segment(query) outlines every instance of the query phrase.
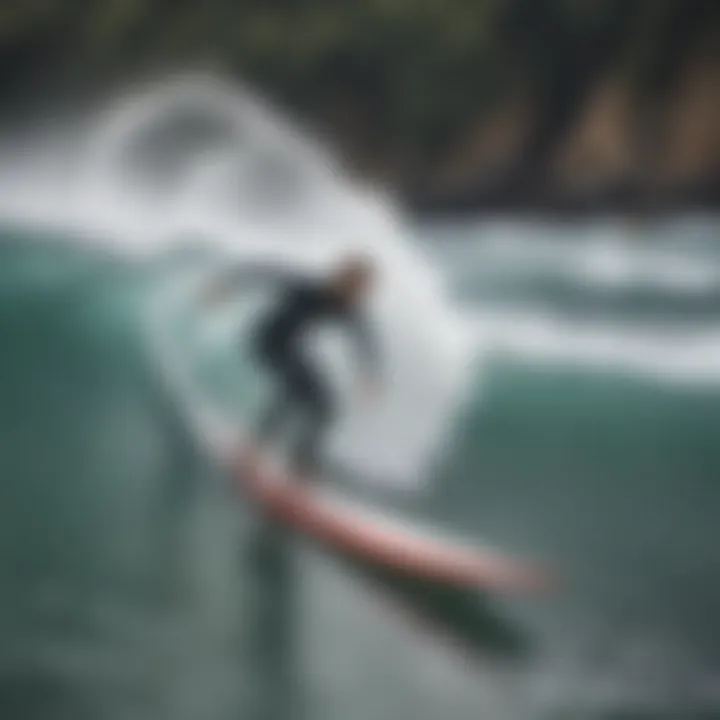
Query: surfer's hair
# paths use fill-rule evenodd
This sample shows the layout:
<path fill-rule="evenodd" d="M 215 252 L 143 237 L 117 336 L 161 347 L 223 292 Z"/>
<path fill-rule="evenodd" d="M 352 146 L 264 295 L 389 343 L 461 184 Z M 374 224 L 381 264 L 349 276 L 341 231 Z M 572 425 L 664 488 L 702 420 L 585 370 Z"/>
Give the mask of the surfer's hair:
<path fill-rule="evenodd" d="M 376 263 L 369 255 L 356 253 L 343 257 L 337 267 L 336 272 L 340 276 L 357 279 L 369 279 L 376 274 Z"/>
<path fill-rule="evenodd" d="M 366 291 L 373 282 L 376 271 L 375 263 L 368 255 L 354 254 L 345 257 L 338 263 L 329 283 L 343 296 L 356 299 L 360 296 L 364 295 Z"/>

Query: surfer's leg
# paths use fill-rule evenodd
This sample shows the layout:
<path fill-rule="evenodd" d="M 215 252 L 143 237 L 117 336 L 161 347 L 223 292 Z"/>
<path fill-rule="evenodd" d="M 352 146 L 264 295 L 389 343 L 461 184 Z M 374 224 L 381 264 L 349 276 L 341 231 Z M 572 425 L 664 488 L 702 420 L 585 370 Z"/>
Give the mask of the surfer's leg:
<path fill-rule="evenodd" d="M 293 457 L 293 469 L 301 478 L 308 479 L 318 476 L 321 469 L 322 445 L 333 418 L 332 402 L 329 390 L 319 374 L 307 362 L 295 357 L 290 375 L 292 400 L 302 414 L 302 420 L 296 441 Z"/>
<path fill-rule="evenodd" d="M 256 434 L 258 441 L 264 444 L 269 443 L 278 438 L 282 429 L 284 421 L 288 414 L 290 403 L 284 392 L 278 391 L 262 414 L 257 425 Z"/>
<path fill-rule="evenodd" d="M 291 374 L 291 368 L 285 357 L 280 353 L 263 350 L 257 354 L 261 365 L 269 376 L 274 386 L 271 399 L 259 418 L 255 430 L 256 439 L 262 445 L 268 445 L 280 438 L 283 431 L 293 410 L 293 404 L 288 379 Z"/>

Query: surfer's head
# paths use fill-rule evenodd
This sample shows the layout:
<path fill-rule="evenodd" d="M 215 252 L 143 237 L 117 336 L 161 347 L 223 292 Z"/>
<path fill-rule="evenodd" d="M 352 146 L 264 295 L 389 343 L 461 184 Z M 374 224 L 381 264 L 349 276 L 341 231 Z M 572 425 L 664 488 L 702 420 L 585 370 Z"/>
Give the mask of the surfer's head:
<path fill-rule="evenodd" d="M 359 255 L 353 255 L 342 260 L 333 273 L 330 280 L 330 284 L 334 292 L 338 293 L 344 300 L 350 303 L 360 302 L 369 292 L 377 273 L 375 264 L 370 257 Z"/>

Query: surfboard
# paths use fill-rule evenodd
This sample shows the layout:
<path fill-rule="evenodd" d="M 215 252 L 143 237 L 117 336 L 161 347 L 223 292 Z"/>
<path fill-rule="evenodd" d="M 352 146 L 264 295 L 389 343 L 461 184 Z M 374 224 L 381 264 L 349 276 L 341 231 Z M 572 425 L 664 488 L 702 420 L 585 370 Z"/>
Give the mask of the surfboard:
<path fill-rule="evenodd" d="M 538 566 L 508 557 L 492 549 L 444 536 L 432 528 L 391 516 L 323 489 L 295 482 L 279 470 L 271 468 L 261 454 L 246 452 L 238 454 L 233 466 L 233 475 L 240 489 L 271 518 L 309 537 L 333 553 L 364 566 L 422 582 L 445 586 L 518 593 L 548 591 L 553 585 L 551 574 Z"/>

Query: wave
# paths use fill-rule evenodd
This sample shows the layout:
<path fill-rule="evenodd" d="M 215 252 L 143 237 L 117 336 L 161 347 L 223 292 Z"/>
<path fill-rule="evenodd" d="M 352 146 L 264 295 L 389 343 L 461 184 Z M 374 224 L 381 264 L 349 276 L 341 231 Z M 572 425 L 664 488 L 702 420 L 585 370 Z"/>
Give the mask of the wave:
<path fill-rule="evenodd" d="M 430 239 L 430 250 L 436 245 L 439 260 L 455 275 L 469 275 L 472 279 L 487 278 L 514 283 L 541 278 L 576 286 L 585 291 L 595 290 L 610 292 L 651 290 L 673 296 L 695 296 L 720 291 L 720 255 L 716 247 L 718 219 L 686 217 L 653 225 L 647 232 L 632 225 L 628 221 L 616 220 L 583 225 L 573 224 L 521 223 L 511 220 L 487 222 L 465 226 L 447 226 L 423 231 L 422 236 Z M 450 250 L 440 249 L 433 240 L 450 234 L 458 240 Z"/>
<path fill-rule="evenodd" d="M 401 219 L 387 197 L 371 189 L 359 187 L 345 178 L 330 155 L 279 111 L 246 90 L 206 76 L 183 76 L 139 89 L 120 99 L 91 121 L 85 119 L 64 152 L 51 151 L 9 164 L 0 176 L 0 186 L 8 191 L 0 202 L 0 213 L 5 219 L 57 231 L 65 228 L 80 241 L 132 260 L 162 264 L 181 255 L 211 257 L 217 265 L 239 264 L 249 260 L 278 261 L 316 272 L 328 267 L 349 251 L 362 251 L 377 259 L 382 279 L 370 313 L 381 337 L 390 376 L 385 400 L 372 417 L 352 412 L 334 442 L 343 456 L 370 475 L 418 477 L 436 449 L 464 391 L 471 348 L 465 330 L 447 296 L 438 272 L 409 241 Z M 158 356 L 156 362 L 165 367 L 168 359 Z"/>
<path fill-rule="evenodd" d="M 504 356 L 531 363 L 582 368 L 592 372 L 629 373 L 635 376 L 685 384 L 716 384 L 720 382 L 720 325 L 698 327 L 682 324 L 655 330 L 644 324 L 622 323 L 616 320 L 602 323 L 570 320 L 532 308 L 525 311 L 474 310 L 467 318 L 473 330 L 477 352 L 485 357 Z"/>

